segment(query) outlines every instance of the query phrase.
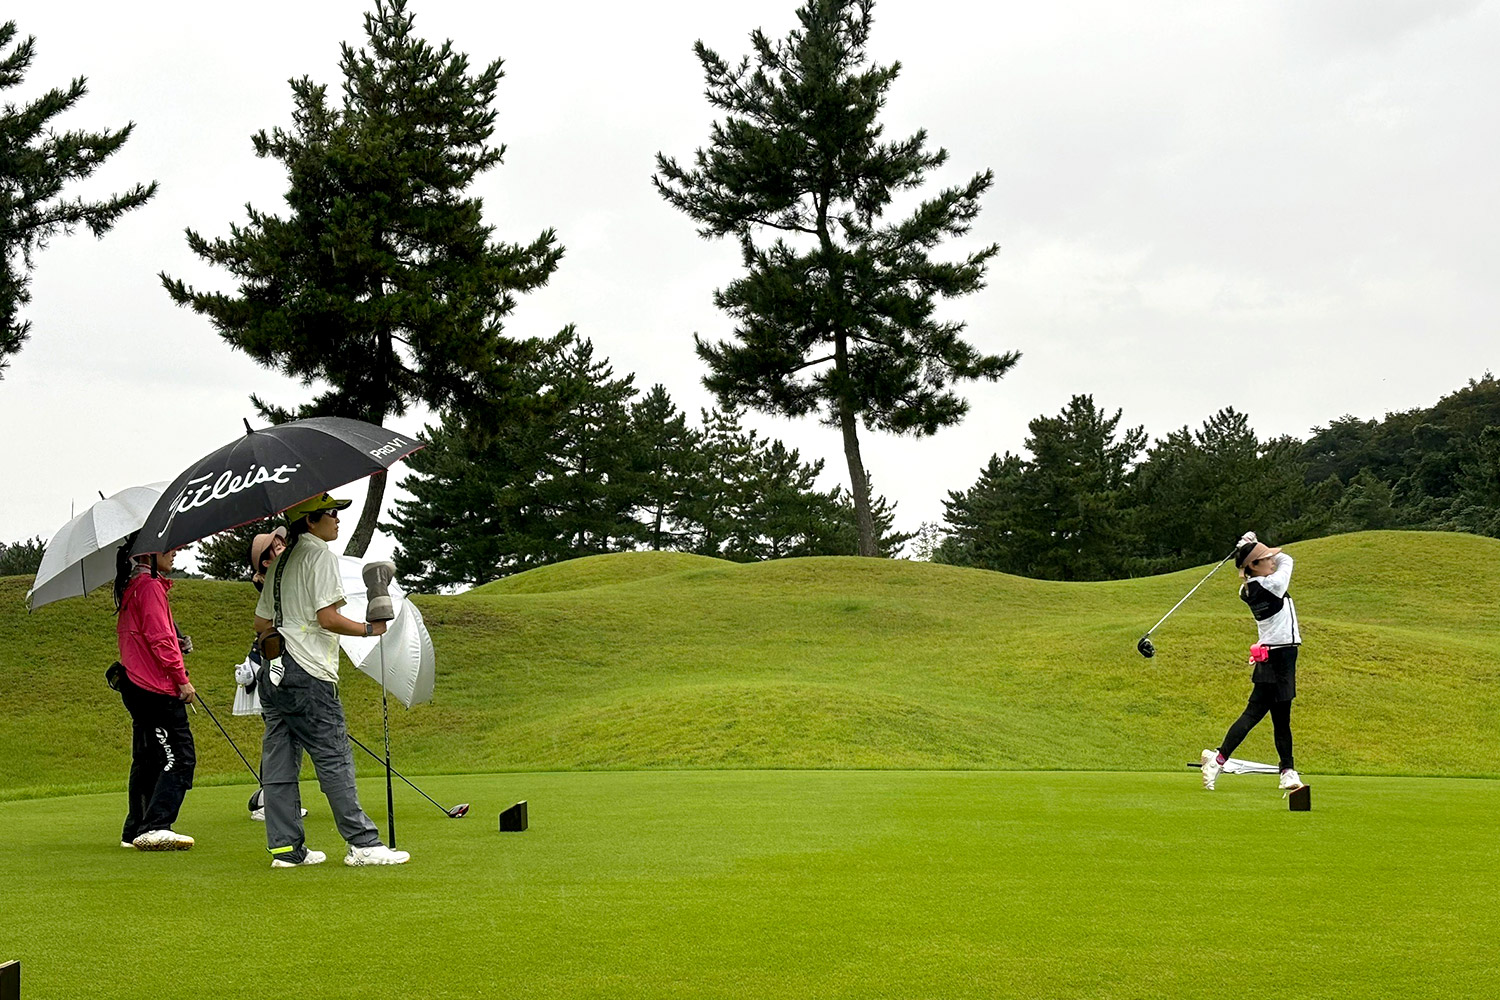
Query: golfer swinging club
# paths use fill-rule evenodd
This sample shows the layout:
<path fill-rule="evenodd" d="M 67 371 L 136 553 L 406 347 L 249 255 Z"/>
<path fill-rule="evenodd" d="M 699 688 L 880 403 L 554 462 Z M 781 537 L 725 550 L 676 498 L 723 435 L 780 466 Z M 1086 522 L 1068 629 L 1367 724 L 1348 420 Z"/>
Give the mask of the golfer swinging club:
<path fill-rule="evenodd" d="M 287 510 L 288 546 L 271 564 L 255 612 L 256 634 L 262 637 L 274 627 L 282 639 L 282 654 L 263 665 L 257 681 L 265 727 L 262 766 L 267 841 L 273 867 L 292 867 L 322 863 L 327 855 L 305 847 L 298 778 L 304 748 L 312 759 L 320 785 L 332 809 L 338 830 L 350 847 L 344 861 L 351 866 L 403 864 L 410 854 L 386 847 L 358 801 L 353 760 L 343 710 L 337 693 L 339 636 L 371 636 L 385 633 L 386 622 L 356 622 L 338 613 L 346 602 L 336 556 L 327 544 L 338 537 L 338 512 L 351 504 L 324 493 Z"/>
<path fill-rule="evenodd" d="M 1296 789 L 1302 784 L 1293 762 L 1293 738 L 1290 724 L 1291 704 L 1295 696 L 1295 669 L 1301 637 L 1295 609 L 1289 590 L 1294 560 L 1278 548 L 1270 548 L 1258 541 L 1254 532 L 1246 532 L 1237 542 L 1234 561 L 1243 581 L 1239 597 L 1247 604 L 1258 626 L 1259 642 L 1251 647 L 1252 691 L 1244 712 L 1230 727 L 1217 750 L 1205 749 L 1200 755 L 1204 788 L 1211 791 L 1227 757 L 1231 756 L 1251 730 L 1269 711 L 1272 719 L 1275 746 L 1279 756 L 1280 789 Z"/>

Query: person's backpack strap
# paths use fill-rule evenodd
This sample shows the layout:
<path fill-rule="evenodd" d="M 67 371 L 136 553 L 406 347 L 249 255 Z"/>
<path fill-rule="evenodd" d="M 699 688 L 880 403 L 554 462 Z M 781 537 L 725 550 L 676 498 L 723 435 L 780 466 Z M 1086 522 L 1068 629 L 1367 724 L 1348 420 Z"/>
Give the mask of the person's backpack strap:
<path fill-rule="evenodd" d="M 279 631 L 283 624 L 283 613 L 281 595 L 281 585 L 285 566 L 290 554 L 289 548 L 278 559 L 274 576 L 273 587 L 274 627 Z"/>
<path fill-rule="evenodd" d="M 258 653 L 262 662 L 268 663 L 279 658 L 284 651 L 284 644 L 281 633 L 284 618 L 281 597 L 281 583 L 289 549 L 278 558 L 273 583 L 273 626 L 265 632 L 257 635 L 253 649 Z"/>

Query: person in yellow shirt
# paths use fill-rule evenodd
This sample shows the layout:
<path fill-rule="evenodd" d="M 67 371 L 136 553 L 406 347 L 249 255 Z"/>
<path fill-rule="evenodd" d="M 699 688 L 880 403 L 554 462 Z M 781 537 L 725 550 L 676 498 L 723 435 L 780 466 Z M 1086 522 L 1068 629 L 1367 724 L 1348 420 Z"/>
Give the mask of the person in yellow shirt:
<path fill-rule="evenodd" d="M 409 860 L 408 852 L 392 850 L 381 843 L 377 829 L 360 806 L 344 714 L 337 690 L 340 636 L 382 635 L 387 624 L 356 622 L 339 613 L 346 600 L 336 557 L 328 545 L 338 537 L 339 512 L 351 504 L 322 494 L 287 510 L 288 546 L 268 567 L 255 614 L 256 634 L 263 635 L 274 627 L 282 638 L 282 654 L 263 664 L 257 682 L 265 728 L 262 763 L 267 843 L 276 868 L 322 863 L 327 855 L 307 848 L 301 817 L 298 778 L 304 748 L 308 752 L 340 833 L 349 846 L 344 862 L 351 866 L 403 864 Z"/>

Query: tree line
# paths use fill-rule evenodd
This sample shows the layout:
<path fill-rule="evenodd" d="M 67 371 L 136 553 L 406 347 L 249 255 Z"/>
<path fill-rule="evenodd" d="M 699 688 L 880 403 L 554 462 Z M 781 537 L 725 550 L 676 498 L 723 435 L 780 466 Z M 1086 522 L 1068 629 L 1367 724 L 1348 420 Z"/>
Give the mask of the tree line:
<path fill-rule="evenodd" d="M 1121 427 L 1122 411 L 1102 411 L 1090 395 L 1075 395 L 1060 413 L 1030 420 L 1024 446 L 1030 457 L 1009 453 L 993 456 L 969 489 L 950 492 L 945 502 L 945 536 L 932 547 L 934 560 L 1048 579 L 1095 580 L 1166 572 L 1223 559 L 1233 538 L 1248 527 L 1278 544 L 1349 531 L 1393 528 L 1466 531 L 1500 538 L 1500 381 L 1488 373 L 1427 407 L 1389 414 L 1380 420 L 1344 416 L 1314 429 L 1305 441 L 1288 436 L 1259 440 L 1245 414 L 1226 407 L 1194 429 L 1185 426 L 1148 445 L 1143 427 Z"/>
<path fill-rule="evenodd" d="M 743 427 L 743 411 L 733 407 L 704 410 L 694 426 L 659 384 L 641 394 L 630 375 L 616 376 L 608 359 L 596 357 L 592 343 L 569 328 L 542 344 L 536 360 L 522 369 L 516 398 L 529 412 L 493 431 L 456 409 L 424 432 L 430 446 L 411 457 L 412 474 L 400 483 L 412 498 L 398 499 L 390 530 L 399 543 L 395 559 L 402 578 L 427 588 L 478 583 L 577 556 L 641 549 L 690 552 L 738 561 L 858 553 L 857 514 L 844 489 L 818 488 L 823 461 L 804 462 L 798 451 Z M 908 536 L 893 532 L 894 509 L 881 496 L 873 505 L 880 555 L 894 556 Z"/>

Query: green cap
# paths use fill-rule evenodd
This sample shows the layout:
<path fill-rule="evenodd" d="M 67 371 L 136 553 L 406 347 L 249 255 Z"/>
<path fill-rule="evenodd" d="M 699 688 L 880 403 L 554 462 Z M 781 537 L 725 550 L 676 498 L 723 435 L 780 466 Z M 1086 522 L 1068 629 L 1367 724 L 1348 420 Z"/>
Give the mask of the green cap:
<path fill-rule="evenodd" d="M 303 501 L 288 509 L 284 513 L 289 524 L 295 523 L 298 519 L 313 513 L 326 510 L 341 510 L 347 508 L 352 504 L 352 500 L 338 500 L 325 493 L 316 496 Z"/>

